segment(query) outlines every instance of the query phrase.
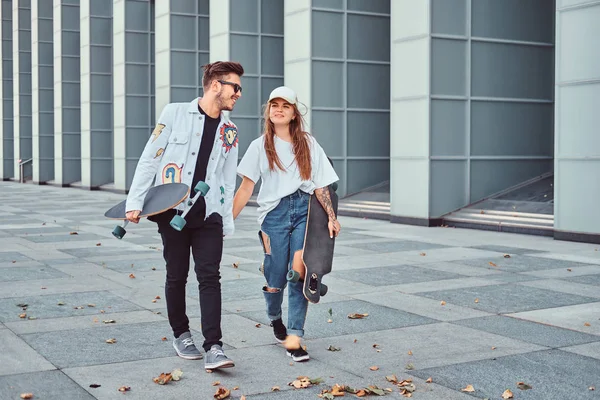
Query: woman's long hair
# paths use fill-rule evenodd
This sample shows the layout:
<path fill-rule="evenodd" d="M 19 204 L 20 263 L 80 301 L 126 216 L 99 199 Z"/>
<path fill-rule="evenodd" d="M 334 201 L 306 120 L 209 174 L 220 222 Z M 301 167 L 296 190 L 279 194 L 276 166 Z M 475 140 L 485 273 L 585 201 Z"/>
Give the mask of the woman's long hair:
<path fill-rule="evenodd" d="M 302 180 L 309 180 L 311 177 L 311 158 L 308 133 L 304 129 L 304 120 L 296 105 L 292 105 L 294 112 L 295 118 L 290 121 L 289 128 L 293 146 L 293 152 L 295 156 L 295 160 L 300 172 L 300 176 Z M 274 139 L 275 133 L 275 127 L 269 116 L 270 114 L 271 102 L 266 104 L 264 114 L 264 139 L 266 152 L 270 170 L 274 171 L 276 167 L 285 172 L 285 169 L 277 153 L 275 147 Z"/>

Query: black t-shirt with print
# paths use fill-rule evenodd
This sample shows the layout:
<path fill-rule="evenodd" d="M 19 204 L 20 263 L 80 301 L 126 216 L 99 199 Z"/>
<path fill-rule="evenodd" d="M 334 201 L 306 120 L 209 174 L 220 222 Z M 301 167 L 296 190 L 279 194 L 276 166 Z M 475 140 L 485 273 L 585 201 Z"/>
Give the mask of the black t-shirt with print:
<path fill-rule="evenodd" d="M 207 167 L 213 147 L 218 126 L 220 122 L 220 116 L 217 118 L 213 118 L 207 115 L 202 108 L 198 105 L 198 109 L 204 117 L 204 125 L 203 132 L 197 158 L 194 175 L 192 181 L 190 196 L 194 195 L 194 189 L 197 183 L 206 179 Z M 204 220 L 206 211 L 206 205 L 204 197 L 200 197 L 186 216 L 186 226 L 192 227 L 201 225 Z"/>

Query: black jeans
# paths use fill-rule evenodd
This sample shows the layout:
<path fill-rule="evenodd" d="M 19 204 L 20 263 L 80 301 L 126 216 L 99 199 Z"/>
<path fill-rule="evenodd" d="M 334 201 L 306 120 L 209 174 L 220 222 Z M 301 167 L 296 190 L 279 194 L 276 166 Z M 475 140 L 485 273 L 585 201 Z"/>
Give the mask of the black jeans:
<path fill-rule="evenodd" d="M 219 214 L 213 213 L 204 221 L 196 222 L 193 227 L 186 226 L 180 233 L 168 225 L 174 213 L 168 213 L 152 218 L 158 225 L 158 231 L 161 235 L 163 243 L 163 255 L 166 262 L 166 275 L 165 292 L 169 322 L 176 337 L 189 330 L 189 320 L 186 314 L 186 283 L 189 272 L 190 248 L 192 252 L 195 264 L 195 271 L 198 282 L 202 333 L 205 339 L 203 347 L 207 352 L 214 343 L 222 346 L 221 317 L 221 305 L 220 264 L 222 258 L 223 242 L 223 227 L 222 218 Z"/>

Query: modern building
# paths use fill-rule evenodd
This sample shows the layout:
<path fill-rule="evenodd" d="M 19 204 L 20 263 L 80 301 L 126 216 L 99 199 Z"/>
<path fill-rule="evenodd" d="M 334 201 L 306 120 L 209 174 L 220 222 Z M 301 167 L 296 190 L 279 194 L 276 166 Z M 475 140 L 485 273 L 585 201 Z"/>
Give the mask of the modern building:
<path fill-rule="evenodd" d="M 295 88 L 306 107 L 308 127 L 332 159 L 341 179 L 338 192 L 357 213 L 383 214 L 393 222 L 432 226 L 449 225 L 549 235 L 559 239 L 600 242 L 600 214 L 596 203 L 600 197 L 600 79 L 600 0 L 1 0 L 2 50 L 1 85 L 0 175 L 1 179 L 127 192 L 137 161 L 162 107 L 169 102 L 188 101 L 202 94 L 200 66 L 208 61 L 235 60 L 244 64 L 243 95 L 232 115 L 240 131 L 240 155 L 261 132 L 261 108 L 272 88 L 284 84 Z"/>

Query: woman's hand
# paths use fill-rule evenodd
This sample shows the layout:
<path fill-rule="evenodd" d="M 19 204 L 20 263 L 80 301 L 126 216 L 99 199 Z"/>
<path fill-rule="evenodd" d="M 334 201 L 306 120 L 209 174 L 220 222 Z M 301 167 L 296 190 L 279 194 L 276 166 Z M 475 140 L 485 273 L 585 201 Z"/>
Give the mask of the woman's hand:
<path fill-rule="evenodd" d="M 330 235 L 330 239 L 338 236 L 340 231 L 341 231 L 341 226 L 338 220 L 337 219 L 335 220 L 329 219 L 328 226 Z"/>

